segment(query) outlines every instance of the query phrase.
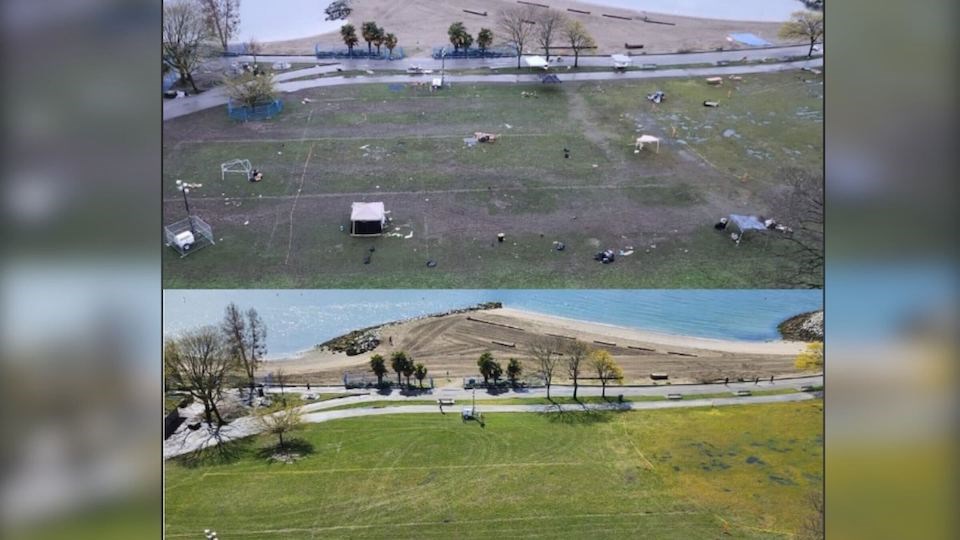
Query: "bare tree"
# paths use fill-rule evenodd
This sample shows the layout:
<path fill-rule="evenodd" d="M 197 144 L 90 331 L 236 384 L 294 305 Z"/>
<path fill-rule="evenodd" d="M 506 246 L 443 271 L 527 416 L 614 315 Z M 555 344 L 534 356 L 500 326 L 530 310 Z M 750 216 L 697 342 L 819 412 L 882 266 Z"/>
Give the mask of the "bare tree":
<path fill-rule="evenodd" d="M 216 417 L 218 427 L 224 423 L 216 404 L 222 396 L 222 385 L 231 365 L 230 357 L 225 351 L 221 334 L 215 326 L 205 326 L 185 333 L 175 341 L 175 351 L 171 351 L 170 360 L 180 380 L 187 386 L 189 393 L 203 404 L 205 418 L 208 424 L 213 425 L 213 418 Z"/>
<path fill-rule="evenodd" d="M 302 416 L 298 406 L 286 406 L 279 411 L 270 413 L 265 410 L 258 412 L 257 419 L 266 432 L 278 436 L 280 450 L 284 452 L 285 446 L 284 435 L 302 428 Z"/>
<path fill-rule="evenodd" d="M 796 260 L 796 266 L 790 269 L 781 279 L 785 285 L 796 287 L 819 288 L 823 286 L 824 255 L 823 231 L 824 225 L 824 202 L 823 179 L 819 174 L 812 174 L 800 168 L 784 168 L 779 171 L 779 175 L 789 189 L 778 205 L 783 216 L 778 219 L 794 230 L 790 233 L 778 235 L 780 241 L 788 244 L 792 255 L 791 259 Z"/>
<path fill-rule="evenodd" d="M 534 359 L 537 365 L 537 371 L 544 379 L 547 391 L 547 398 L 550 399 L 550 389 L 554 375 L 560 364 L 561 358 L 562 343 L 557 339 L 553 338 L 542 338 L 535 341 L 530 347 L 530 352 Z"/>
<path fill-rule="evenodd" d="M 277 94 L 276 87 L 272 77 L 268 76 L 257 76 L 250 73 L 245 73 L 237 77 L 227 77 L 222 80 L 228 96 L 235 102 L 243 106 L 252 107 L 265 103 L 272 102 Z"/>
<path fill-rule="evenodd" d="M 565 15 L 559 11 L 551 9 L 544 9 L 539 15 L 536 20 L 537 28 L 535 37 L 537 42 L 545 51 L 546 60 L 550 61 L 550 47 L 559 40 L 562 31 L 566 25 L 567 19 Z"/>
<path fill-rule="evenodd" d="M 574 53 L 575 59 L 574 67 L 578 67 L 579 55 L 582 50 L 596 46 L 592 37 L 587 33 L 586 29 L 580 21 L 574 20 L 569 20 L 564 29 L 563 36 L 569 44 Z"/>
<path fill-rule="evenodd" d="M 806 11 L 800 11 L 792 14 L 791 19 L 783 24 L 779 31 L 779 36 L 783 39 L 804 39 L 809 41 L 810 47 L 808 53 L 808 57 L 812 56 L 815 44 L 824 36 L 824 18 L 822 12 Z"/>
<path fill-rule="evenodd" d="M 574 387 L 573 398 L 577 400 L 578 384 L 578 380 L 584 368 L 584 361 L 589 353 L 589 346 L 585 343 L 579 340 L 574 340 L 564 348 L 565 357 L 568 376 L 573 380 Z"/>
<path fill-rule="evenodd" d="M 221 327 L 225 340 L 226 348 L 236 368 L 246 376 L 252 393 L 255 384 L 255 374 L 266 352 L 266 327 L 255 309 L 251 308 L 244 314 L 236 304 L 230 303 L 226 308 Z"/>
<path fill-rule="evenodd" d="M 505 36 L 509 43 L 517 52 L 517 68 L 521 68 L 521 63 L 524 47 L 532 37 L 534 32 L 531 23 L 536 17 L 532 7 L 528 6 L 508 8 L 499 13 L 497 22 L 498 30 Z"/>
<path fill-rule="evenodd" d="M 262 53 L 262 45 L 255 37 L 251 37 L 249 41 L 245 45 L 245 51 L 249 54 L 253 56 L 253 63 L 256 69 L 257 63 L 257 55 Z"/>
<path fill-rule="evenodd" d="M 210 36 L 209 30 L 198 4 L 187 0 L 164 2 L 163 9 L 162 38 L 162 51 L 164 60 L 177 70 L 182 82 L 189 82 L 195 93 L 199 91 L 192 75 L 203 59 L 204 49 Z"/>
<path fill-rule="evenodd" d="M 240 25 L 240 19 L 239 8 L 240 0 L 199 0 L 206 22 L 211 33 L 219 40 L 224 52 L 227 52 L 230 39 L 234 36 Z"/>

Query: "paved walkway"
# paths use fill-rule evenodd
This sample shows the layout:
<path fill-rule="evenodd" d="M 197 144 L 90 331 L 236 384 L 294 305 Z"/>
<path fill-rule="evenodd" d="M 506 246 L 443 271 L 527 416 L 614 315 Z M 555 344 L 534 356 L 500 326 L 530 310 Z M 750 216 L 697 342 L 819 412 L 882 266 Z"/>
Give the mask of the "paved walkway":
<path fill-rule="evenodd" d="M 660 78 L 703 77 L 765 73 L 807 68 L 822 68 L 823 57 L 791 62 L 691 68 L 676 68 L 642 71 L 615 72 L 611 71 L 567 73 L 564 67 L 555 68 L 551 72 L 557 74 L 564 81 L 584 81 L 653 79 Z M 422 82 L 430 82 L 430 76 L 401 74 L 389 75 L 373 75 L 349 77 L 338 76 L 299 80 L 290 79 L 327 73 L 337 70 L 337 66 L 323 66 L 283 73 L 276 76 L 278 91 L 286 93 L 312 88 L 360 84 L 380 84 Z M 163 101 L 163 119 L 167 120 L 226 104 L 227 96 L 224 88 L 218 87 L 197 95 Z M 543 73 L 533 72 L 520 74 L 445 75 L 445 82 L 449 84 L 466 83 L 538 83 Z"/>
<path fill-rule="evenodd" d="M 483 413 L 551 413 L 590 410 L 648 410 L 794 402 L 818 398 L 822 393 L 796 393 L 742 397 L 696 399 L 695 394 L 713 393 L 743 389 L 764 390 L 799 387 L 805 385 L 822 385 L 824 378 L 820 376 L 765 381 L 757 385 L 753 383 L 735 383 L 728 385 L 678 385 L 647 387 L 613 387 L 608 393 L 612 395 L 622 394 L 632 396 L 664 396 L 669 393 L 679 393 L 693 398 L 676 401 L 646 401 L 619 403 L 575 405 L 498 405 L 485 403 L 481 405 Z M 318 423 L 347 418 L 396 414 L 459 414 L 459 409 L 473 394 L 471 390 L 443 389 L 433 394 L 410 396 L 383 396 L 371 391 L 361 395 L 310 404 L 301 408 L 304 422 Z M 262 429 L 254 417 L 242 417 L 221 428 L 216 436 L 204 427 L 192 432 L 184 425 L 164 443 L 164 459 L 192 452 L 215 444 L 255 435 Z M 403 405 L 403 401 L 435 399 L 439 397 L 459 399 L 465 401 L 442 412 L 436 405 Z M 485 394 L 477 397 L 485 400 L 545 397 L 545 388 L 526 392 L 509 392 L 495 396 Z M 373 408 L 368 407 L 334 410 L 326 410 L 346 405 L 372 401 L 398 401 L 396 406 Z M 553 386 L 550 395 L 558 397 L 572 395 L 572 386 Z M 580 387 L 580 396 L 600 395 L 600 389 L 594 387 Z M 343 391 L 342 387 L 315 387 L 311 391 L 328 393 Z M 298 392 L 296 387 L 284 391 Z"/>

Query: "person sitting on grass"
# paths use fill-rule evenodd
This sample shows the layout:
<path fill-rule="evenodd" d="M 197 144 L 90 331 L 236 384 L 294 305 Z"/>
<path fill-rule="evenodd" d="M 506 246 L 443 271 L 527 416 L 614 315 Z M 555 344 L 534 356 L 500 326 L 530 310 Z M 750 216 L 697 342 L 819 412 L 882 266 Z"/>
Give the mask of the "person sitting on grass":
<path fill-rule="evenodd" d="M 262 172 L 256 169 L 253 169 L 250 174 L 250 181 L 253 182 L 258 182 L 262 180 L 263 176 Z"/>

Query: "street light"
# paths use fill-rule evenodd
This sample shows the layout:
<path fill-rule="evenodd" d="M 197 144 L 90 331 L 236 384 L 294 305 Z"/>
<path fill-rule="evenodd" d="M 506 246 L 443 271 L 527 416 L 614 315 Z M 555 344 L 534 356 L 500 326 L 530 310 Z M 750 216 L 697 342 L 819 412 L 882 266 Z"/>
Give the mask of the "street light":
<path fill-rule="evenodd" d="M 445 61 L 446 49 L 444 46 L 441 50 L 441 87 L 443 87 L 445 83 L 444 77 L 445 71 Z"/>
<path fill-rule="evenodd" d="M 191 232 L 196 235 L 193 221 L 190 210 L 187 196 L 189 192 L 190 187 L 194 186 L 194 184 L 190 184 L 178 179 L 176 182 L 178 190 L 182 192 L 186 212 L 190 227 Z"/>

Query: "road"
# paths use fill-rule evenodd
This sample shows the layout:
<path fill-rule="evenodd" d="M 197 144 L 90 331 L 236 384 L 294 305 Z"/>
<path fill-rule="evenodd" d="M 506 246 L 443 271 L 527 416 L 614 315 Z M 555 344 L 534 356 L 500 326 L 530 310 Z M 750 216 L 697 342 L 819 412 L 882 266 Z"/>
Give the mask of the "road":
<path fill-rule="evenodd" d="M 765 390 L 791 388 L 798 389 L 804 385 L 823 386 L 823 375 L 749 383 L 629 387 L 611 387 L 608 392 L 611 396 L 621 394 L 628 396 L 665 396 L 671 393 L 684 394 L 692 399 L 577 405 L 491 405 L 486 400 L 546 397 L 545 389 L 534 389 L 524 392 L 507 392 L 497 395 L 482 394 L 478 396 L 485 401 L 480 407 L 484 413 L 554 413 L 566 411 L 601 410 L 658 410 L 662 409 L 794 402 L 814 399 L 821 396 L 821 392 L 811 393 L 802 392 L 758 396 L 696 399 L 695 395 L 740 390 Z M 474 391 L 451 388 L 438 390 L 434 393 L 407 396 L 397 395 L 381 395 L 373 391 L 363 391 L 358 395 L 315 403 L 301 407 L 304 422 L 318 423 L 347 418 L 395 414 L 458 414 L 460 406 L 467 403 Z M 242 417 L 223 427 L 216 437 L 204 427 L 192 432 L 184 426 L 164 442 L 164 459 L 193 452 L 212 445 L 257 434 L 262 430 L 254 417 Z M 442 398 L 458 399 L 461 403 L 442 411 L 435 405 L 402 405 L 404 401 Z M 386 407 L 359 407 L 350 409 L 328 410 L 346 405 L 374 401 L 396 401 L 398 405 Z M 572 396 L 572 386 L 553 386 L 551 396 Z M 580 387 L 579 396 L 600 396 L 600 387 Z M 313 387 L 312 391 L 320 393 L 344 392 L 343 387 Z M 302 386 L 284 390 L 295 393 L 307 390 Z"/>
<path fill-rule="evenodd" d="M 614 71 L 567 73 L 565 64 L 552 70 L 563 81 L 631 80 L 664 78 L 725 76 L 734 74 L 743 75 L 775 72 L 805 68 L 823 68 L 823 57 L 789 62 L 691 68 L 673 68 L 642 71 L 612 72 Z M 386 66 L 381 62 L 371 75 L 350 77 L 337 76 L 300 80 L 290 80 L 336 72 L 338 67 L 345 70 L 366 69 L 359 67 L 346 67 L 346 64 L 322 66 L 282 73 L 275 76 L 277 90 L 288 93 L 310 88 L 360 84 L 380 84 L 422 82 L 429 82 L 432 76 L 399 74 L 393 75 L 376 75 L 376 70 Z M 228 96 L 221 86 L 196 95 L 183 98 L 163 100 L 163 119 L 167 120 L 225 104 Z M 446 84 L 469 83 L 538 83 L 543 72 L 538 71 L 524 74 L 507 74 L 445 75 Z M 664 65 L 681 63 L 672 61 L 673 57 L 694 55 L 690 55 L 655 55 L 672 57 Z M 385 64 L 392 69 L 402 69 L 403 65 L 399 63 Z M 705 55 L 717 55 L 725 53 L 695 53 Z M 473 64 L 469 67 L 483 67 L 482 64 Z M 697 64 L 702 62 L 686 62 L 690 64 Z M 742 53 L 757 51 L 735 51 Z"/>

